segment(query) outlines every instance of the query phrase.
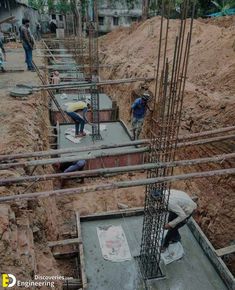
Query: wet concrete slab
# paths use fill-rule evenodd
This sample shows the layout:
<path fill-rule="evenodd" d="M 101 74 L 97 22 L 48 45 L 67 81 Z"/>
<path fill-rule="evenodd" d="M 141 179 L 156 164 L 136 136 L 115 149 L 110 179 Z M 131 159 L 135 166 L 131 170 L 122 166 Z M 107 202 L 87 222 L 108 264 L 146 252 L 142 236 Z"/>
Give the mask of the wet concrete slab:
<path fill-rule="evenodd" d="M 66 110 L 66 103 L 71 103 L 79 101 L 90 101 L 91 99 L 91 94 L 66 94 L 66 96 L 63 94 L 56 94 L 55 96 L 57 101 L 62 109 L 65 110 Z M 112 109 L 112 102 L 111 98 L 107 95 L 102 93 L 99 94 L 100 98 L 100 110 L 105 110 Z M 52 103 L 52 108 L 51 106 L 52 111 L 58 111 L 57 107 L 55 105 L 53 101 Z"/>
<path fill-rule="evenodd" d="M 88 147 L 96 145 L 102 145 L 119 144 L 131 141 L 130 134 L 125 126 L 120 120 L 116 122 L 104 122 L 100 123 L 101 125 L 101 132 L 102 140 L 98 140 L 94 142 L 91 135 L 88 135 L 82 138 L 80 143 L 76 144 L 67 139 L 65 133 L 69 128 L 75 128 L 75 124 L 63 124 L 59 125 L 58 140 L 58 148 L 81 148 Z M 88 152 L 83 152 L 79 153 L 79 157 L 82 159 L 83 158 L 95 156 L 103 152 L 104 150 L 98 150 L 94 151 Z M 132 147 L 127 147 L 111 149 L 106 149 L 105 152 L 111 153 L 116 152 L 120 153 L 125 151 L 131 148 L 135 148 L 134 146 Z M 91 126 L 85 124 L 85 129 L 91 133 Z M 66 156 L 77 155 L 76 152 L 72 154 L 66 154 Z"/>
<path fill-rule="evenodd" d="M 139 255 L 143 216 L 131 216 L 133 217 L 118 218 L 90 221 L 85 221 L 81 222 L 83 245 L 84 243 L 85 269 L 88 280 L 88 290 L 137 290 L 144 289 L 143 284 L 142 277 L 139 270 L 135 256 Z M 161 280 L 152 280 L 148 285 L 148 289 L 155 290 L 223 290 L 227 289 L 220 277 L 212 265 L 187 226 L 179 230 L 182 236 L 182 243 L 185 251 L 185 255 L 182 259 L 171 264 L 165 267 L 166 278 Z M 96 228 L 104 225 L 121 225 L 125 233 L 128 242 L 132 257 L 131 261 L 115 263 L 104 260 L 101 253 Z"/>

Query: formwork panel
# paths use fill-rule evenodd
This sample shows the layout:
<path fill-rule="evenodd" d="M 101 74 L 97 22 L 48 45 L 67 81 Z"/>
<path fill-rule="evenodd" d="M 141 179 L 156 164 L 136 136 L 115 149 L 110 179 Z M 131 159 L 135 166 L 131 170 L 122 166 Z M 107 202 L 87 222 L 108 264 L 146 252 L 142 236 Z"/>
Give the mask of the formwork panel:
<path fill-rule="evenodd" d="M 96 145 L 101 145 L 120 144 L 131 141 L 130 133 L 122 121 L 115 122 L 102 122 L 100 127 L 106 129 L 101 131 L 102 140 L 97 141 L 93 142 L 91 134 L 86 136 L 82 138 L 80 143 L 76 144 L 67 139 L 66 140 L 65 131 L 70 128 L 75 128 L 75 124 L 60 124 L 58 127 L 58 148 L 62 149 L 65 148 L 81 148 L 88 147 Z M 137 152 L 129 153 L 126 151 L 133 149 L 139 149 L 133 145 L 128 147 L 123 147 L 111 149 L 99 150 L 82 152 L 70 154 L 62 154 L 65 156 L 79 155 L 79 159 L 87 159 L 87 169 L 94 169 L 108 167 L 126 166 L 131 165 L 142 164 L 144 161 L 144 152 Z M 91 128 L 89 125 L 85 125 L 85 130 L 91 132 Z M 102 153 L 111 154 L 108 156 L 96 157 L 96 155 L 104 154 Z M 115 156 L 111 155 L 114 154 L 115 152 Z"/>
<path fill-rule="evenodd" d="M 113 218 L 81 222 L 82 234 L 84 249 L 85 269 L 88 281 L 88 290 L 140 290 L 144 289 L 142 279 L 135 256 L 139 255 L 143 219 L 142 215 L 129 217 Z M 166 266 L 165 270 L 167 278 L 158 280 L 148 281 L 149 289 L 154 290 L 167 290 L 171 289 L 186 290 L 226 290 L 227 288 L 205 254 L 200 246 L 187 226 L 179 230 L 182 236 L 182 244 L 186 255 L 180 260 Z M 132 257 L 130 261 L 116 263 L 105 260 L 102 255 L 96 230 L 98 226 L 107 226 L 109 225 L 121 225 L 125 233 L 129 246 Z"/>
<path fill-rule="evenodd" d="M 113 103 L 110 97 L 105 94 L 99 94 L 100 98 L 100 121 L 103 122 L 107 121 L 111 121 L 114 115 L 114 111 L 118 109 L 114 108 L 113 107 Z M 68 98 L 64 99 L 63 94 L 57 94 L 55 95 L 56 99 L 63 110 L 66 110 L 66 103 L 72 103 L 78 101 L 80 101 L 89 100 L 91 96 L 90 94 L 66 94 Z M 56 124 L 57 122 L 62 123 L 64 122 L 63 118 L 61 114 L 58 110 L 53 101 L 51 104 L 51 120 L 53 124 Z M 87 115 L 88 119 L 91 119 L 91 112 L 88 112 Z"/>

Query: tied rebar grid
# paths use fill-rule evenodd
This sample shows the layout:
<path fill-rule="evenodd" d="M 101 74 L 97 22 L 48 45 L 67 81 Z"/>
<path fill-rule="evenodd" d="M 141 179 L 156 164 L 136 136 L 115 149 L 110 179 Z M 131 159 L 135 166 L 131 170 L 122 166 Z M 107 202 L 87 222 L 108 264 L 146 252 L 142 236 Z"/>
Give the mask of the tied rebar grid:
<path fill-rule="evenodd" d="M 98 14 L 97 1 L 95 0 L 91 2 L 90 12 L 88 16 L 89 20 L 88 26 L 89 38 L 89 81 L 95 83 L 99 82 L 99 65 L 98 42 Z M 99 105 L 99 92 L 96 85 L 95 85 L 90 88 L 91 96 L 92 118 L 92 124 L 93 122 L 92 131 L 92 137 L 93 141 L 102 139 L 100 134 L 100 130 Z"/>
<path fill-rule="evenodd" d="M 159 37 L 159 44 L 158 57 L 156 69 L 156 81 L 155 88 L 154 109 L 151 117 L 150 144 L 150 152 L 148 158 L 148 162 L 153 163 L 157 163 L 174 161 L 179 131 L 182 108 L 189 56 L 195 7 L 194 1 L 186 0 L 181 4 L 181 17 L 179 31 L 175 39 L 174 56 L 167 56 L 170 7 L 165 5 L 165 1 L 162 1 L 161 21 Z M 161 249 L 163 241 L 164 228 L 166 221 L 169 197 L 170 189 L 170 182 L 163 182 L 147 185 L 146 189 L 143 228 L 139 261 L 142 274 L 145 280 L 150 279 L 159 278 L 163 276 L 160 266 L 161 254 Z M 173 175 L 173 168 L 158 168 L 153 170 L 149 170 L 147 174 L 147 178 L 162 177 Z M 189 13 L 191 14 L 191 21 L 187 20 Z"/>

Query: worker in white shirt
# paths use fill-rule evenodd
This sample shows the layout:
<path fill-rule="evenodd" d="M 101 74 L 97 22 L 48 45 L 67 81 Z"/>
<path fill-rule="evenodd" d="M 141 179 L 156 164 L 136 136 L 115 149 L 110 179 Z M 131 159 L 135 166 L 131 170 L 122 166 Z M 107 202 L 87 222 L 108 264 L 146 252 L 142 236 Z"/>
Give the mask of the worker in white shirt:
<path fill-rule="evenodd" d="M 188 194 L 182 191 L 176 190 L 170 190 L 168 209 L 169 213 L 168 219 L 168 223 L 165 225 L 165 229 L 169 230 L 168 231 L 164 239 L 162 250 L 164 251 L 169 245 L 170 243 L 179 242 L 181 239 L 178 229 L 184 226 L 187 222 L 189 218 L 190 218 L 197 207 L 197 205 L 188 195 Z"/>

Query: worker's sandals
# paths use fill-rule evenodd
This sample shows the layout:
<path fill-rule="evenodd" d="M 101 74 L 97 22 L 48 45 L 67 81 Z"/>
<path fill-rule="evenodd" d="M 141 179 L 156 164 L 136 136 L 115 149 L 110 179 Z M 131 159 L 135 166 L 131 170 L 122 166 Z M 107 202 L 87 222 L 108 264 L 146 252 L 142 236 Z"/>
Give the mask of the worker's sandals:
<path fill-rule="evenodd" d="M 75 135 L 75 138 L 83 137 L 87 135 L 86 134 L 85 132 L 81 133 L 77 134 L 79 135 Z"/>

